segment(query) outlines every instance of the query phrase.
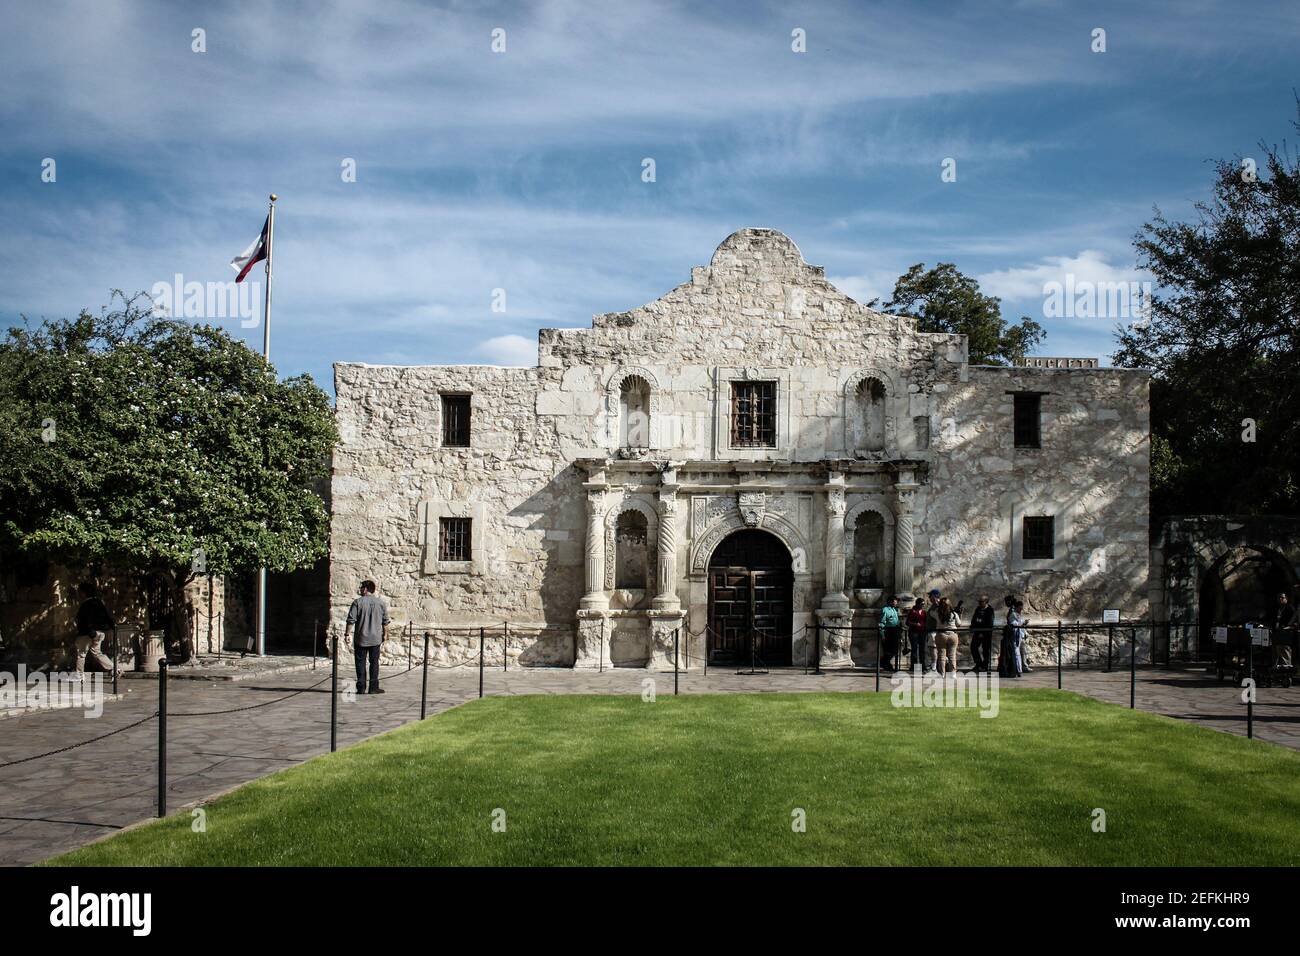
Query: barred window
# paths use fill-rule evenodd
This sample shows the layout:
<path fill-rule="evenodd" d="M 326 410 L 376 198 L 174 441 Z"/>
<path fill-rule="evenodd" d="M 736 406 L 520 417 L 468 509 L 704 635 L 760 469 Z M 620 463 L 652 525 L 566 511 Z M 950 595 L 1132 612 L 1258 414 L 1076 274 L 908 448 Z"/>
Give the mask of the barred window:
<path fill-rule="evenodd" d="M 776 447 L 776 381 L 744 381 L 732 383 L 731 406 L 731 447 Z"/>
<path fill-rule="evenodd" d="M 466 562 L 471 560 L 470 534 L 472 519 L 467 517 L 440 517 L 439 522 L 439 537 L 438 552 L 440 561 L 457 562 Z"/>
<path fill-rule="evenodd" d="M 1024 393 L 1014 393 L 1014 446 L 1020 448 L 1041 448 L 1040 412 L 1041 408 L 1041 397 L 1039 393 L 1028 392 Z"/>
<path fill-rule="evenodd" d="M 470 422 L 471 410 L 469 394 L 443 394 L 441 398 L 443 425 L 443 445 L 451 447 L 470 447 Z"/>
<path fill-rule="evenodd" d="M 1054 516 L 1025 516 L 1023 520 L 1023 532 L 1022 555 L 1023 559 L 1054 559 Z"/>

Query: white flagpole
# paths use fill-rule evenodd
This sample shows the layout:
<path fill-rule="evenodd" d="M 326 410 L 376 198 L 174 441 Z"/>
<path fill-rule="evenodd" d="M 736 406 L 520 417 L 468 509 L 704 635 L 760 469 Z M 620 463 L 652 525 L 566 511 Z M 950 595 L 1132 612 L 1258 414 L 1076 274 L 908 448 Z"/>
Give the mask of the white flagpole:
<path fill-rule="evenodd" d="M 268 216 L 265 276 L 265 291 L 263 321 L 264 330 L 263 339 L 263 350 L 264 358 L 269 364 L 270 350 L 271 289 L 272 273 L 274 216 L 276 195 L 270 194 L 270 206 Z M 265 656 L 266 648 L 266 609 L 267 575 L 266 567 L 261 567 L 258 572 L 256 600 L 256 637 L 255 652 L 257 656 Z"/>

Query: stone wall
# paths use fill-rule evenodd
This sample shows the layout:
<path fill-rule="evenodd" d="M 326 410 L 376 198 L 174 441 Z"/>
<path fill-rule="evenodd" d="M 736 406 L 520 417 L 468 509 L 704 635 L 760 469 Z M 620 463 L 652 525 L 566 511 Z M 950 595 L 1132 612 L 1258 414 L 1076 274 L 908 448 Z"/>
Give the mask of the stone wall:
<path fill-rule="evenodd" d="M 34 667 L 49 663 L 59 664 L 70 653 L 76 629 L 74 620 L 82 598 L 78 592 L 79 583 L 91 577 L 97 582 L 102 599 L 118 624 L 140 634 L 149 628 L 144 580 L 137 573 L 108 571 L 92 576 L 81 570 L 37 562 L 0 568 L 0 659 Z M 189 627 L 199 653 L 214 652 L 223 632 L 229 643 L 232 632 L 242 634 L 240 599 L 219 575 L 210 580 L 200 574 L 186 586 L 186 595 L 195 612 Z M 118 657 L 125 667 L 133 662 L 133 649 L 125 642 Z"/>
<path fill-rule="evenodd" d="M 1148 380 L 1146 373 L 1111 369 L 1006 369 L 968 366 L 964 336 L 918 333 L 914 319 L 878 314 L 843 295 L 781 233 L 748 228 L 730 236 L 688 282 L 639 309 L 596 316 L 589 329 L 542 329 L 537 368 L 336 365 L 338 444 L 332 482 L 331 626 L 337 634 L 361 579 L 375 579 L 396 623 L 434 630 L 439 655 L 453 660 L 474 642 L 476 628 L 520 627 L 519 660 L 528 663 L 569 665 L 577 659 L 638 666 L 664 651 L 663 638 L 683 610 L 687 632 L 698 635 L 706 622 L 708 554 L 731 529 L 757 526 L 784 541 L 794 562 L 794 660 L 802 660 L 804 631 L 825 613 L 871 620 L 882 593 L 938 587 L 973 604 L 977 593 L 1023 592 L 1035 618 L 1088 619 L 1113 606 L 1134 618 L 1147 611 Z M 614 526 L 629 508 L 645 514 L 654 565 L 672 571 L 667 588 L 613 589 Z M 727 428 L 733 380 L 776 382 L 776 448 L 734 448 Z M 852 594 L 845 565 L 858 515 L 878 514 L 892 573 L 879 594 Z M 1020 520 L 1024 514 L 1055 514 L 1058 544 L 1052 560 L 1027 562 L 1017 557 Z M 1014 449 L 1010 391 L 1042 392 L 1042 449 Z M 472 435 L 469 448 L 442 447 L 442 393 L 471 393 Z M 444 516 L 472 519 L 472 560 L 464 565 L 438 561 L 437 527 Z M 648 429 L 631 445 L 620 399 L 623 384 L 648 388 Z M 692 637 L 689 653 L 703 653 L 702 637 Z"/>

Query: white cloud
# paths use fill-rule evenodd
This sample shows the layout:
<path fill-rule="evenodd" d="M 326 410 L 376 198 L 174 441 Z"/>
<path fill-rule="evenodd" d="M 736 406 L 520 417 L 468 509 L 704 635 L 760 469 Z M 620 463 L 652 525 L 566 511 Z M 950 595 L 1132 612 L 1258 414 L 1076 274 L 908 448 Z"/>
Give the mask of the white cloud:
<path fill-rule="evenodd" d="M 1150 281 L 1151 277 L 1134 266 L 1110 263 L 1104 253 L 1091 249 L 1086 249 L 1073 256 L 1055 256 L 1045 257 L 1035 264 L 984 273 L 976 277 L 984 293 L 1013 301 L 1035 300 L 1043 298 L 1045 285 L 1052 282 L 1065 284 L 1068 276 L 1072 276 L 1074 285 Z"/>
<path fill-rule="evenodd" d="M 475 349 L 475 353 L 487 359 L 491 365 L 534 367 L 537 362 L 537 342 L 516 334 L 507 334 L 487 339 Z"/>

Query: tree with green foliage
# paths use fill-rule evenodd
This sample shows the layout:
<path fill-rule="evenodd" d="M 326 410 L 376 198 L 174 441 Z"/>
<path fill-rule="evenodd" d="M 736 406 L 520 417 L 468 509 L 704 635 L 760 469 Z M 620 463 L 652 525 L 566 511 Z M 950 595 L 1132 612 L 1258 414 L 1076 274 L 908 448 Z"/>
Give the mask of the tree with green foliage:
<path fill-rule="evenodd" d="M 125 569 L 168 576 L 176 609 L 183 608 L 184 585 L 198 572 L 223 573 L 264 568 L 285 571 L 309 565 L 327 551 L 328 513 L 317 490 L 328 474 L 328 458 L 337 436 L 328 396 L 306 375 L 280 381 L 262 357 L 220 329 L 156 316 L 140 299 L 113 292 L 113 309 L 11 330 L 0 343 L 0 556 L 44 559 L 72 567 Z"/>
<path fill-rule="evenodd" d="M 917 263 L 897 280 L 891 300 L 882 307 L 889 313 L 915 316 L 921 332 L 967 335 L 969 360 L 973 364 L 1012 365 L 1022 361 L 1042 340 L 1045 332 L 1038 323 L 1025 316 L 1013 325 L 1002 318 L 999 298 L 982 294 L 976 280 L 963 274 L 951 263 L 939 263 L 934 269 L 926 270 L 924 263 Z"/>
<path fill-rule="evenodd" d="M 1197 204 L 1193 222 L 1171 221 L 1158 211 L 1135 238 L 1140 264 L 1156 277 L 1148 324 L 1119 329 L 1115 365 L 1152 369 L 1152 503 L 1155 514 L 1223 513 L 1258 514 L 1300 514 L 1300 160 L 1281 149 L 1261 145 L 1262 168 L 1245 158 L 1217 162 L 1212 198 Z"/>

